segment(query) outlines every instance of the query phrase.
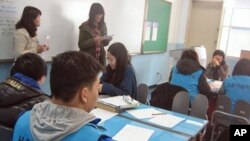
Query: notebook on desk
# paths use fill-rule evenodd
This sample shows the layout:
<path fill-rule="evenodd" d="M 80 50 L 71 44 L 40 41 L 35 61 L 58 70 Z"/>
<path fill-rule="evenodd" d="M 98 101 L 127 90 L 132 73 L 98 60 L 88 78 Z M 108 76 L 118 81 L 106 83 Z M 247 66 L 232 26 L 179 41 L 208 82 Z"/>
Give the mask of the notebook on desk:
<path fill-rule="evenodd" d="M 116 96 L 112 97 L 100 99 L 97 102 L 96 107 L 113 112 L 121 112 L 127 109 L 133 108 L 139 106 L 139 102 L 138 101 L 133 99 L 129 96 Z"/>

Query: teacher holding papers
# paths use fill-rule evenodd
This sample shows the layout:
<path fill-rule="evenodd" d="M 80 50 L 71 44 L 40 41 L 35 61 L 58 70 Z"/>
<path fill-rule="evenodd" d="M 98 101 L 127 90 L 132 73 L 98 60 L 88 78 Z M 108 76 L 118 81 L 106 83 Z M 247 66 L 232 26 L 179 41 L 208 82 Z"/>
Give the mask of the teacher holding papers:
<path fill-rule="evenodd" d="M 104 10 L 101 4 L 99 3 L 93 3 L 91 6 L 89 13 L 89 19 L 80 25 L 82 26 L 79 27 L 80 31 L 79 36 L 79 41 L 78 43 L 80 50 L 86 52 L 90 54 L 95 58 L 104 66 L 106 65 L 105 59 L 106 55 L 106 53 L 104 49 L 104 46 L 107 46 L 112 38 L 112 36 L 107 36 L 107 28 L 105 23 L 104 20 L 105 15 Z"/>

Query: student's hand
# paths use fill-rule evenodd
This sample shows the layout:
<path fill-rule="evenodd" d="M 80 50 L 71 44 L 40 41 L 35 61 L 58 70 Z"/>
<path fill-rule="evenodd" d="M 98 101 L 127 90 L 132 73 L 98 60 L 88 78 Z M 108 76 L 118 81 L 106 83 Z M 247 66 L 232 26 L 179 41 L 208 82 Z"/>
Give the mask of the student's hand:
<path fill-rule="evenodd" d="M 104 37 L 102 36 L 97 36 L 93 39 L 97 42 L 100 42 L 104 40 Z"/>
<path fill-rule="evenodd" d="M 103 36 L 104 38 L 104 40 L 111 41 L 112 40 L 112 36 L 107 35 Z"/>
<path fill-rule="evenodd" d="M 216 58 L 213 58 L 212 61 L 213 66 L 215 67 L 221 64 L 219 62 Z"/>
<path fill-rule="evenodd" d="M 41 53 L 48 50 L 50 48 L 46 45 L 38 45 L 37 49 L 37 53 Z"/>
<path fill-rule="evenodd" d="M 49 46 L 48 45 L 44 45 L 43 47 L 43 51 L 45 51 L 49 50 Z"/>

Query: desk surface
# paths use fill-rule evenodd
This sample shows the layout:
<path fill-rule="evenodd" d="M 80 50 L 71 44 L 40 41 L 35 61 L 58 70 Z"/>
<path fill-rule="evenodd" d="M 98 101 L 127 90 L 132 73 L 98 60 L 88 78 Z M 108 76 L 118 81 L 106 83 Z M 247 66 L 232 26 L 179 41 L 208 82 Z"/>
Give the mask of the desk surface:
<path fill-rule="evenodd" d="M 153 126 L 164 130 L 179 134 L 186 136 L 194 137 L 207 125 L 208 121 L 203 119 L 198 118 L 174 112 L 165 110 L 160 108 L 150 106 L 142 104 L 140 106 L 135 109 L 152 108 L 154 108 L 164 113 L 170 114 L 179 117 L 186 119 L 182 121 L 172 128 L 170 128 L 162 126 L 149 122 L 149 118 L 145 119 L 138 119 L 127 112 L 123 112 L 119 114 L 119 116 L 132 120 L 145 124 Z M 187 121 L 191 121 L 192 122 L 187 122 Z M 199 123 L 197 124 L 194 123 Z"/>
<path fill-rule="evenodd" d="M 128 124 L 132 125 L 149 129 L 154 130 L 154 132 L 150 138 L 149 137 L 149 141 L 167 141 L 165 140 L 172 141 L 186 141 L 191 139 L 191 137 L 183 136 L 179 134 L 174 133 L 169 131 L 164 130 L 151 126 L 134 121 L 122 117 L 116 116 L 115 116 L 110 119 L 100 124 L 102 126 L 107 129 L 104 133 L 112 137 L 113 137 L 127 124 Z"/>

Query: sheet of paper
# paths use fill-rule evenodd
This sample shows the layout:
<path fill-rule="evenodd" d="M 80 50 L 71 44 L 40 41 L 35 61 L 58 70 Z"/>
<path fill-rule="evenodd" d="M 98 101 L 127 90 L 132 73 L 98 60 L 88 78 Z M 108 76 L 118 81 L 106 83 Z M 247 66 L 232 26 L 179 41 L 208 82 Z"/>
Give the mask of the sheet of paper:
<path fill-rule="evenodd" d="M 210 87 L 212 92 L 218 92 L 221 87 L 223 82 L 221 81 L 213 80 L 215 81 L 212 81 L 208 82 L 208 83 Z"/>
<path fill-rule="evenodd" d="M 161 112 L 153 108 L 145 108 L 147 109 L 142 109 L 128 110 L 127 112 L 135 117 L 139 119 L 148 118 L 154 117 L 153 113 L 154 114 L 158 114 L 161 113 Z"/>
<path fill-rule="evenodd" d="M 91 113 L 96 116 L 96 117 L 101 119 L 100 123 L 101 123 L 113 117 L 114 116 L 115 116 L 119 113 L 116 113 L 104 110 L 99 108 L 97 108 L 93 109 L 90 113 Z"/>
<path fill-rule="evenodd" d="M 203 124 L 195 121 L 189 120 L 187 120 L 186 123 L 199 126 L 203 126 Z"/>
<path fill-rule="evenodd" d="M 139 127 L 127 124 L 127 125 L 124 126 L 113 138 L 114 140 L 121 141 L 145 141 L 149 140 L 150 136 L 152 135 L 154 131 L 149 129 Z"/>
<path fill-rule="evenodd" d="M 150 122 L 166 127 L 171 128 L 178 124 L 179 123 L 185 119 L 183 118 L 181 118 L 173 115 L 167 114 L 165 115 L 159 115 L 149 120 L 149 122 Z"/>
<path fill-rule="evenodd" d="M 148 41 L 152 39 L 150 39 L 151 35 L 151 31 L 152 23 L 148 21 L 146 21 L 145 24 L 145 30 L 144 37 L 144 41 Z"/>
<path fill-rule="evenodd" d="M 153 26 L 152 37 L 152 41 L 156 41 L 157 39 L 158 31 L 159 23 L 155 22 L 154 21 Z"/>

